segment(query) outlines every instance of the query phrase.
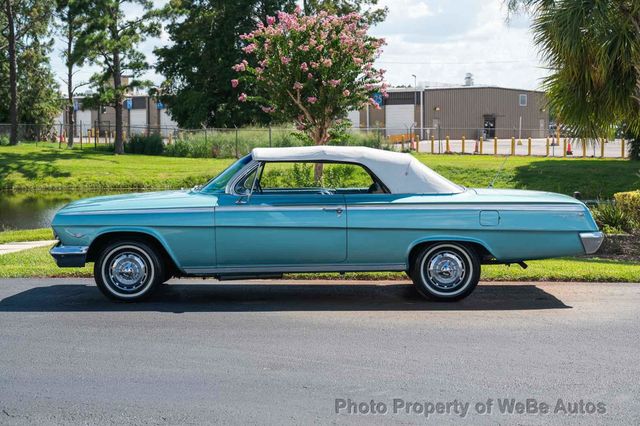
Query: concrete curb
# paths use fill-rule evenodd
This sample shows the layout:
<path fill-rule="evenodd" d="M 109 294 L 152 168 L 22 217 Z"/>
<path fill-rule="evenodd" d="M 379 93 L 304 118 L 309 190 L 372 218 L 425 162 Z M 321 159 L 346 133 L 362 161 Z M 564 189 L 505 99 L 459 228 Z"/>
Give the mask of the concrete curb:
<path fill-rule="evenodd" d="M 2 244 L 0 244 L 0 255 L 7 254 L 40 247 L 50 246 L 57 242 L 57 240 L 46 240 L 44 241 L 37 241 L 17 242 Z"/>

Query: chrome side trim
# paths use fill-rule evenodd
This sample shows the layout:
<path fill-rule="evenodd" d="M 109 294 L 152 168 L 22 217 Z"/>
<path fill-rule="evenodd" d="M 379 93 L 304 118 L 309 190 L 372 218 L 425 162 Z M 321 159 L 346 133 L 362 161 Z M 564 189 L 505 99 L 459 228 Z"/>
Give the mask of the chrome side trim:
<path fill-rule="evenodd" d="M 80 215 L 103 215 L 126 214 L 158 214 L 181 213 L 206 213 L 208 212 L 213 213 L 216 209 L 213 207 L 195 207 L 191 208 L 177 208 L 155 209 L 144 209 L 100 210 L 89 211 L 71 212 L 64 212 L 64 211 L 57 213 L 61 215 L 75 216 Z"/>
<path fill-rule="evenodd" d="M 585 251 L 585 254 L 593 254 L 597 252 L 601 245 L 604 239 L 604 232 L 588 232 L 586 233 L 580 233 L 579 235 Z"/>
<path fill-rule="evenodd" d="M 360 211 L 379 210 L 383 211 L 424 210 L 468 210 L 473 211 L 488 210 L 511 211 L 539 211 L 572 212 L 584 212 L 584 209 L 580 206 L 556 204 L 542 205 L 518 204 L 492 204 L 458 203 L 410 204 L 378 204 L 356 205 L 347 205 L 346 209 L 350 211 Z M 275 211 L 316 210 L 326 208 L 335 208 L 340 207 L 344 208 L 345 206 L 340 204 L 322 205 L 282 205 L 278 206 L 270 205 L 248 205 L 223 206 L 215 208 L 220 212 L 237 210 L 248 211 Z"/>
<path fill-rule="evenodd" d="M 363 272 L 386 271 L 403 271 L 407 269 L 406 263 L 392 263 L 390 264 L 369 265 L 355 264 L 307 265 L 258 266 L 240 267 L 203 268 L 186 268 L 185 273 L 196 275 L 246 273 L 278 273 L 301 272 Z"/>
<path fill-rule="evenodd" d="M 411 204 L 409 203 L 399 204 L 388 203 L 390 204 L 383 204 L 349 205 L 348 210 L 489 210 L 512 211 L 555 211 L 578 212 L 584 212 L 584 208 L 580 205 L 562 204 L 532 204 L 520 203 L 516 204 L 502 203 L 453 203 Z"/>
<path fill-rule="evenodd" d="M 240 205 L 216 207 L 216 211 L 222 212 L 235 211 L 249 212 L 254 211 L 325 211 L 329 210 L 334 211 L 338 209 L 346 210 L 346 206 L 344 204 L 300 205 L 270 206 L 250 205 L 242 204 Z"/>

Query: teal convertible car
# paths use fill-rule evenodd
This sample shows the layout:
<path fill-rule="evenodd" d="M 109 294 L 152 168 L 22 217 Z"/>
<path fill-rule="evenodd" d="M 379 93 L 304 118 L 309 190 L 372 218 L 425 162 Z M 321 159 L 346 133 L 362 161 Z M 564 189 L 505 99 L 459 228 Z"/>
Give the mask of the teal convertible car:
<path fill-rule="evenodd" d="M 133 302 L 149 296 L 162 283 L 175 276 L 215 277 L 219 279 L 269 278 L 292 272 L 407 271 L 421 295 L 436 300 L 458 300 L 470 294 L 479 282 L 481 265 L 493 263 L 526 265 L 525 260 L 595 253 L 603 239 L 587 207 L 575 198 L 552 193 L 518 190 L 472 189 L 458 186 L 439 175 L 410 155 L 361 147 L 318 146 L 293 148 L 257 148 L 204 185 L 193 189 L 90 198 L 74 202 L 61 209 L 51 223 L 59 243 L 50 252 L 60 267 L 78 267 L 95 261 L 94 274 L 98 288 L 109 298 Z"/>

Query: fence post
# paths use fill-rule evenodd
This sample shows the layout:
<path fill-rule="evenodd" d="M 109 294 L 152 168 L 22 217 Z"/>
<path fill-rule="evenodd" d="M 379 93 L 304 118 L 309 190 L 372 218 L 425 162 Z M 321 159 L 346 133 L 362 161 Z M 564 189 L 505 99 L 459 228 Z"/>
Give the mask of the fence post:
<path fill-rule="evenodd" d="M 514 156 L 515 154 L 515 137 L 512 137 L 511 140 L 511 155 Z"/>
<path fill-rule="evenodd" d="M 450 137 L 447 135 L 445 139 L 446 139 L 445 154 L 450 154 L 452 153 L 450 149 Z"/>
<path fill-rule="evenodd" d="M 272 128 L 270 123 L 268 128 L 269 130 L 269 147 L 272 147 Z"/>
<path fill-rule="evenodd" d="M 498 153 L 498 138 L 494 136 L 494 155 L 497 155 Z"/>
<path fill-rule="evenodd" d="M 532 140 L 530 136 L 528 139 L 528 156 L 531 156 L 532 152 Z"/>
<path fill-rule="evenodd" d="M 483 153 L 483 140 L 484 142 L 482 135 L 479 140 L 479 154 L 482 155 Z"/>
<path fill-rule="evenodd" d="M 546 155 L 548 158 L 549 154 L 549 151 L 550 143 L 548 135 L 546 138 Z"/>
<path fill-rule="evenodd" d="M 464 154 L 465 152 L 465 143 L 466 139 L 464 135 L 463 135 L 461 140 L 461 144 L 462 152 L 460 153 Z"/>
<path fill-rule="evenodd" d="M 600 154 L 600 158 L 604 158 L 605 152 L 605 143 L 606 139 L 604 138 L 602 138 L 600 142 L 601 153 Z"/>
<path fill-rule="evenodd" d="M 237 160 L 239 158 L 238 143 L 238 129 L 239 128 L 235 127 L 235 155 Z"/>
<path fill-rule="evenodd" d="M 586 143 L 584 138 L 581 138 L 582 150 L 582 158 L 586 158 Z"/>
<path fill-rule="evenodd" d="M 623 137 L 621 140 L 621 158 L 625 158 L 625 140 Z"/>
<path fill-rule="evenodd" d="M 566 158 L 567 152 L 567 138 L 565 137 L 563 141 L 563 158 Z"/>
<path fill-rule="evenodd" d="M 434 154 L 435 142 L 435 136 L 433 135 L 431 135 L 431 154 Z"/>

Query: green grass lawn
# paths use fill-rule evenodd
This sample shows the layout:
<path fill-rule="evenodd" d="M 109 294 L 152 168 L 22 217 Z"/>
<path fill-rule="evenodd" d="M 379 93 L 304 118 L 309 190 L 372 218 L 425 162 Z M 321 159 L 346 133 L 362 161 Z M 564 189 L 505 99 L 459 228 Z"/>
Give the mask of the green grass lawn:
<path fill-rule="evenodd" d="M 634 262 L 625 262 L 593 258 L 568 258 L 528 262 L 530 268 L 523 270 L 519 266 L 485 265 L 482 269 L 482 279 L 494 281 L 554 281 L 615 282 L 640 282 L 640 263 Z M 49 248 L 44 247 L 0 256 L 0 278 L 59 277 L 92 277 L 92 263 L 83 268 L 58 268 L 48 252 Z M 405 273 L 351 273 L 344 276 L 348 279 L 383 280 L 407 280 Z M 285 277 L 296 279 L 335 279 L 342 278 L 337 274 L 294 274 Z"/>
<path fill-rule="evenodd" d="M 19 230 L 12 230 L 0 232 L 0 244 L 14 242 L 35 241 L 39 241 L 50 240 L 54 239 L 52 230 L 49 228 L 40 228 L 42 229 Z"/>
<path fill-rule="evenodd" d="M 96 191 L 135 189 L 149 189 L 189 187 L 204 182 L 218 173 L 230 163 L 233 159 L 205 159 L 134 155 L 117 156 L 91 148 L 67 150 L 57 148 L 57 144 L 42 143 L 37 145 L 24 143 L 16 147 L 0 146 L 0 189 L 30 191 L 58 190 Z M 571 159 L 532 157 L 509 157 L 494 183 L 496 188 L 515 188 L 550 191 L 570 194 L 579 190 L 586 199 L 609 199 L 616 192 L 640 188 L 640 164 L 628 160 L 608 159 Z M 416 157 L 435 170 L 453 181 L 469 187 L 485 187 L 493 180 L 504 161 L 505 156 L 441 155 L 420 154 Z"/>
<path fill-rule="evenodd" d="M 178 158 L 159 156 L 127 155 L 118 156 L 91 148 L 79 149 L 57 149 L 58 144 L 39 143 L 37 147 L 32 143 L 25 143 L 14 147 L 0 146 L 0 190 L 38 191 L 49 190 L 77 190 L 87 191 L 191 187 L 204 182 L 221 171 L 231 163 L 233 159 L 210 159 Z"/>

